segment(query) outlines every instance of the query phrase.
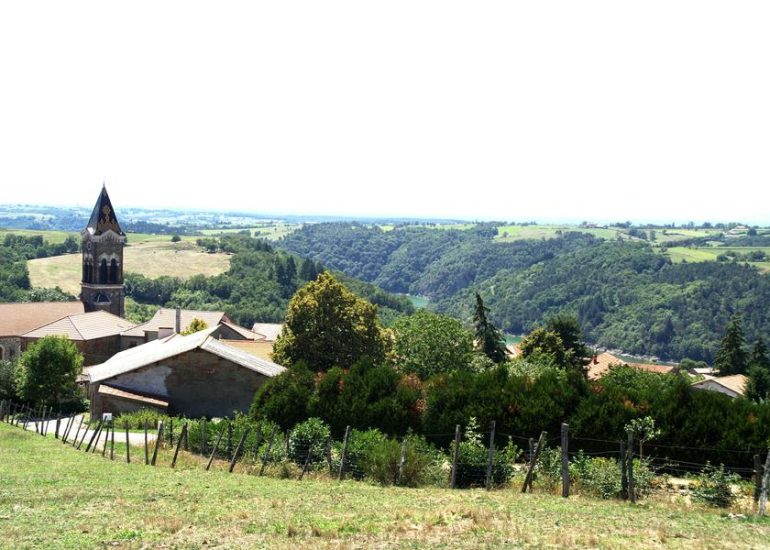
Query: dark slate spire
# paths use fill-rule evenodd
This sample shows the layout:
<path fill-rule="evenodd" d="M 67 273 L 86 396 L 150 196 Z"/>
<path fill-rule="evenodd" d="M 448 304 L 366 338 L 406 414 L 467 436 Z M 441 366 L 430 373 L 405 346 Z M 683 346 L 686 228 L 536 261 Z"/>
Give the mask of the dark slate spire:
<path fill-rule="evenodd" d="M 100 235 L 106 231 L 111 230 L 121 236 L 125 236 L 125 233 L 121 230 L 105 186 L 104 184 L 99 197 L 98 198 L 86 228 L 91 235 Z"/>

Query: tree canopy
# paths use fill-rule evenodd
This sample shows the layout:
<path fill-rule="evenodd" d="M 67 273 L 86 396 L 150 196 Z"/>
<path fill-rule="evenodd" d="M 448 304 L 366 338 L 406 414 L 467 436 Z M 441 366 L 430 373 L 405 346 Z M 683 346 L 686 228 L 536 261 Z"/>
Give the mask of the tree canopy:
<path fill-rule="evenodd" d="M 730 321 L 727 326 L 726 332 L 715 358 L 714 367 L 721 375 L 746 374 L 748 365 L 748 355 L 745 349 L 745 338 L 743 332 L 741 315 L 735 314 Z"/>
<path fill-rule="evenodd" d="M 288 366 L 303 360 L 313 371 L 325 371 L 333 367 L 349 368 L 365 356 L 376 363 L 384 362 L 388 339 L 377 318 L 377 307 L 354 294 L 327 272 L 323 272 L 313 281 L 298 290 L 289 302 L 284 327 L 274 346 L 273 357 L 276 362 Z"/>
<path fill-rule="evenodd" d="M 76 378 L 82 371 L 83 357 L 74 343 L 65 337 L 55 336 L 47 336 L 31 344 L 22 354 L 17 371 L 17 392 L 22 399 L 39 405 L 56 406 L 73 399 L 77 392 Z"/>

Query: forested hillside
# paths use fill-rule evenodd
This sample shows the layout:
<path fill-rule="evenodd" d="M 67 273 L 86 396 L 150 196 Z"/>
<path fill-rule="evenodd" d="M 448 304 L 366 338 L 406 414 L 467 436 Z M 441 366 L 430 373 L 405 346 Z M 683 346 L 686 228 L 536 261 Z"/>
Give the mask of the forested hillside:
<path fill-rule="evenodd" d="M 666 359 L 694 358 L 711 361 L 732 313 L 742 312 L 748 340 L 770 332 L 770 278 L 753 268 L 736 262 L 687 263 L 673 264 L 659 250 L 640 240 L 604 241 L 584 234 L 568 233 L 554 239 L 494 243 L 495 227 L 487 224 L 465 231 L 422 228 L 400 228 L 390 231 L 350 223 L 307 225 L 280 241 L 280 246 L 393 291 L 427 296 L 438 310 L 469 320 L 474 291 L 479 291 L 492 311 L 494 321 L 508 332 L 525 333 L 557 311 L 576 313 L 591 343 L 636 354 L 654 355 Z"/>

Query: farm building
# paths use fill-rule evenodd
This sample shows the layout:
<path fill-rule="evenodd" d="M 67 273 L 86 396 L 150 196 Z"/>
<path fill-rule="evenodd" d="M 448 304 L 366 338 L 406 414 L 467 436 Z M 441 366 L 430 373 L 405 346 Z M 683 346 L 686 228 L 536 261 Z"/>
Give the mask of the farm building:
<path fill-rule="evenodd" d="M 208 328 L 219 327 L 218 338 L 230 340 L 252 340 L 259 339 L 257 334 L 232 322 L 223 311 L 204 311 L 160 308 L 149 322 L 135 326 L 121 335 L 121 350 L 123 350 L 162 338 L 174 332 L 180 333 L 186 329 L 194 319 L 202 320 Z"/>
<path fill-rule="evenodd" d="M 187 336 L 175 334 L 120 352 L 109 360 L 88 370 L 91 415 L 100 415 L 104 412 L 120 413 L 146 408 L 160 409 L 170 414 L 197 417 L 231 416 L 235 411 L 246 412 L 251 405 L 256 390 L 268 379 L 285 371 L 283 367 L 235 348 L 214 337 L 221 327 L 212 327 Z"/>
<path fill-rule="evenodd" d="M 70 302 L 49 302 L 0 304 L 0 360 L 14 360 L 21 354 L 21 336 L 29 331 L 58 320 L 64 317 L 84 312 L 83 302 L 78 301 Z"/>
<path fill-rule="evenodd" d="M 719 377 L 709 377 L 698 382 L 693 383 L 691 387 L 697 390 L 715 391 L 727 395 L 732 398 L 743 397 L 745 393 L 748 377 L 743 374 L 734 375 Z"/>
<path fill-rule="evenodd" d="M 131 322 L 105 311 L 94 311 L 75 315 L 69 315 L 51 323 L 39 327 L 22 335 L 21 340 L 22 350 L 26 350 L 31 343 L 47 336 L 63 336 L 74 342 L 84 357 L 84 366 L 94 365 L 105 361 L 120 351 L 120 334 L 135 325 Z"/>

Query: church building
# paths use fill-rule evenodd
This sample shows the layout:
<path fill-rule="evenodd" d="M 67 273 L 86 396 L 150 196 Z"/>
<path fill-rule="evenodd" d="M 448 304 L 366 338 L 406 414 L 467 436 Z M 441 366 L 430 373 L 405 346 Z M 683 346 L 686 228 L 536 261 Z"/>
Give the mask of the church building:
<path fill-rule="evenodd" d="M 81 233 L 82 243 L 82 276 L 80 297 L 86 312 L 104 311 L 120 317 L 124 316 L 123 252 L 127 237 L 120 227 L 105 186 L 103 186 L 86 227 Z"/>

